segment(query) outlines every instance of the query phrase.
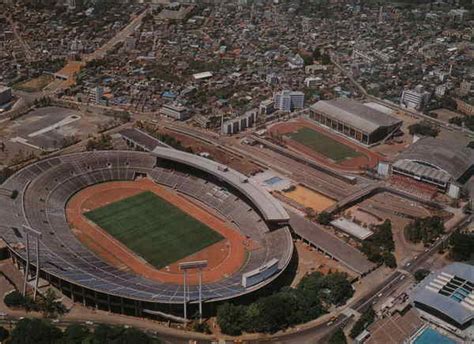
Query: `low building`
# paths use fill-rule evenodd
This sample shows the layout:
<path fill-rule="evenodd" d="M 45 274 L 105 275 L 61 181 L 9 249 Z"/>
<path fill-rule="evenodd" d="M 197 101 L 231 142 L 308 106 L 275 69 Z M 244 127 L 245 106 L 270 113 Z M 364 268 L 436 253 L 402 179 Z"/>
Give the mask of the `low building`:
<path fill-rule="evenodd" d="M 261 102 L 259 108 L 259 114 L 262 115 L 266 116 L 269 115 L 275 111 L 274 101 L 272 99 L 268 99 Z"/>
<path fill-rule="evenodd" d="M 236 134 L 246 129 L 255 125 L 257 117 L 258 109 L 254 109 L 247 112 L 240 116 L 224 121 L 222 124 L 221 130 L 222 134 L 229 135 Z"/>
<path fill-rule="evenodd" d="M 187 108 L 181 105 L 177 104 L 166 104 L 160 109 L 160 113 L 165 116 L 170 117 L 176 120 L 180 120 L 181 121 L 186 119 L 189 118 L 189 112 Z"/>
<path fill-rule="evenodd" d="M 464 101 L 460 99 L 455 99 L 458 111 L 466 115 L 470 116 L 474 115 L 474 105 Z"/>
<path fill-rule="evenodd" d="M 412 292 L 411 299 L 414 306 L 432 320 L 437 320 L 450 325 L 459 330 L 464 330 L 474 325 L 474 266 L 462 263 L 454 263 L 443 268 L 428 275 Z"/>
<path fill-rule="evenodd" d="M 314 104 L 310 108 L 310 118 L 315 121 L 323 125 L 348 137 L 366 145 L 377 143 L 382 140 L 397 132 L 402 125 L 402 121 L 390 115 L 363 104 L 356 101 L 344 98 L 327 101 L 320 101 Z"/>
<path fill-rule="evenodd" d="M 9 102 L 12 98 L 12 92 L 11 88 L 4 86 L 0 86 L 0 105 Z"/>

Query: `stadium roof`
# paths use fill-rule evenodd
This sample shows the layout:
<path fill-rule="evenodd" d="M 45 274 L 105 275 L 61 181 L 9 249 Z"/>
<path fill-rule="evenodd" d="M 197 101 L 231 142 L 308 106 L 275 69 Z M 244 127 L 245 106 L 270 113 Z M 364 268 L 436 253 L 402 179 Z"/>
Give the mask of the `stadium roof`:
<path fill-rule="evenodd" d="M 264 189 L 249 179 L 244 175 L 223 165 L 209 159 L 192 154 L 172 149 L 157 147 L 153 150 L 153 154 L 160 158 L 162 158 L 191 166 L 217 177 L 233 186 L 248 198 L 259 210 L 265 219 L 269 221 L 286 222 L 289 220 L 288 214 L 278 200 L 274 198 Z"/>
<path fill-rule="evenodd" d="M 432 273 L 421 282 L 415 290 L 412 297 L 414 302 L 426 305 L 444 314 L 459 324 L 462 325 L 474 319 L 474 266 L 462 263 L 454 263 L 436 272 Z"/>
<path fill-rule="evenodd" d="M 467 147 L 468 142 L 461 138 L 451 136 L 449 137 L 439 138 L 427 137 L 420 139 L 399 156 L 397 161 L 409 160 L 430 165 L 433 168 L 445 171 L 456 180 L 463 176 L 468 169 L 474 164 L 474 150 Z M 434 172 L 428 169 L 425 171 L 428 177 Z M 424 172 L 420 170 L 419 173 Z"/>
<path fill-rule="evenodd" d="M 128 128 L 120 131 L 119 134 L 124 138 L 133 142 L 140 147 L 146 151 L 153 151 L 157 146 L 170 147 L 161 141 L 145 132 L 140 130 L 136 128 Z"/>
<path fill-rule="evenodd" d="M 342 98 L 328 101 L 320 101 L 312 105 L 311 109 L 324 114 L 341 122 L 343 122 L 366 133 L 371 133 L 382 127 L 388 127 L 397 125 L 401 125 L 402 121 L 394 117 L 353 100 Z"/>

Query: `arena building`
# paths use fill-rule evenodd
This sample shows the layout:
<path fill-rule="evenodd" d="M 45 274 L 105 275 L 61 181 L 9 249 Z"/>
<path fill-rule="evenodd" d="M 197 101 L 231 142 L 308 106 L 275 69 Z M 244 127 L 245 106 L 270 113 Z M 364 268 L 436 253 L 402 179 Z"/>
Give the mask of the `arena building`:
<path fill-rule="evenodd" d="M 474 158 L 473 149 L 469 148 L 467 140 L 451 137 L 440 138 L 426 137 L 420 139 L 413 144 L 404 152 L 399 157 L 392 165 L 392 174 L 401 175 L 435 186 L 439 191 L 448 193 L 452 198 L 459 198 L 461 185 L 465 184 L 471 177 L 474 171 Z"/>
<path fill-rule="evenodd" d="M 122 151 L 87 152 L 45 159 L 21 169 L 0 186 L 0 236 L 8 247 L 11 257 L 20 270 L 29 272 L 31 287 L 37 275 L 42 281 L 40 285 L 50 284 L 74 301 L 103 310 L 137 316 L 162 317 L 170 314 L 181 315 L 186 307 L 195 309 L 203 303 L 208 307 L 217 302 L 245 296 L 268 285 L 280 276 L 290 263 L 293 253 L 293 242 L 288 225 L 289 217 L 282 205 L 265 190 L 238 172 L 216 162 L 191 154 L 157 146 L 152 152 Z M 101 232 L 102 226 L 95 226 L 88 217 L 82 223 L 89 224 L 93 235 L 102 235 L 100 240 L 85 243 L 79 236 L 81 222 L 71 222 L 71 217 L 80 219 L 85 214 L 71 206 L 71 202 L 90 190 L 104 188 L 108 191 L 94 194 L 110 197 L 118 190 L 106 185 L 115 183 L 148 185 L 150 190 L 157 189 L 187 204 L 188 209 L 199 209 L 204 219 L 208 217 L 214 222 L 228 229 L 232 238 L 225 236 L 213 252 L 228 252 L 223 261 L 202 270 L 188 272 L 188 285 L 182 271 L 183 259 L 165 263 L 164 268 L 158 268 L 127 247 L 126 243 Z M 93 203 L 98 199 L 84 197 L 77 203 L 96 211 L 106 207 L 94 208 Z M 38 249 L 31 234 L 28 248 L 27 234 L 30 228 L 40 234 Z M 220 271 L 233 262 L 239 263 L 232 270 Z M 103 259 L 104 247 L 111 250 L 107 254 L 113 260 Z M 202 250 L 193 255 L 184 257 L 184 261 L 189 258 L 199 257 Z M 120 257 L 116 251 L 128 259 L 113 264 Z M 160 252 L 159 247 L 153 246 L 150 251 L 155 254 Z M 108 206 L 129 200 L 121 196 L 118 201 Z M 235 254 L 242 252 L 240 260 L 235 261 Z M 167 226 L 160 226 L 159 231 L 166 231 Z M 134 261 L 134 266 L 124 266 L 130 261 Z M 181 245 L 179 238 L 173 244 Z M 240 250 L 234 251 L 234 242 Z M 94 248 L 101 244 L 101 251 Z M 36 266 L 41 271 L 36 275 Z M 195 265 L 197 259 L 189 261 Z M 205 249 L 213 249 L 213 244 Z M 165 232 L 165 236 L 174 234 Z"/>
<path fill-rule="evenodd" d="M 310 118 L 319 123 L 350 138 L 366 145 L 371 145 L 377 143 L 398 131 L 401 127 L 402 121 L 392 116 L 365 105 L 353 100 L 342 98 L 328 101 L 320 101 L 314 104 L 310 108 Z"/>
<path fill-rule="evenodd" d="M 427 317 L 434 319 L 438 319 L 460 330 L 465 330 L 473 325 L 474 313 L 474 266 L 462 263 L 454 263 L 432 273 L 428 276 L 417 286 L 412 295 L 412 301 L 415 307 L 425 313 Z"/>

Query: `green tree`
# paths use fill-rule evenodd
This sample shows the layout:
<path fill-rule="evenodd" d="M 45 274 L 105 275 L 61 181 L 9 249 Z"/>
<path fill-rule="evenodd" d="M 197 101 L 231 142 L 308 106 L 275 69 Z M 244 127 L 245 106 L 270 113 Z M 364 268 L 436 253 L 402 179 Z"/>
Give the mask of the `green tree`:
<path fill-rule="evenodd" d="M 6 340 L 9 336 L 10 335 L 9 331 L 2 326 L 0 326 L 0 342 L 2 342 Z"/>
<path fill-rule="evenodd" d="M 64 305 L 59 301 L 58 302 L 58 297 L 54 291 L 53 289 L 49 288 L 44 295 L 43 298 L 40 303 L 40 307 L 46 317 L 52 317 L 57 315 L 61 315 L 65 313 L 66 313 L 66 309 Z"/>
<path fill-rule="evenodd" d="M 328 225 L 332 220 L 332 215 L 329 213 L 325 211 L 323 211 L 319 213 L 317 217 L 317 222 L 323 225 Z"/>
<path fill-rule="evenodd" d="M 82 344 L 89 337 L 90 333 L 89 329 L 85 326 L 80 324 L 72 324 L 67 327 L 64 332 L 63 337 L 63 342 L 66 344 L 66 343 L 71 344 Z"/>
<path fill-rule="evenodd" d="M 362 314 L 360 318 L 358 319 L 354 325 L 351 330 L 350 335 L 351 338 L 355 338 L 367 328 L 375 319 L 375 313 L 373 309 L 369 308 L 366 312 Z"/>
<path fill-rule="evenodd" d="M 9 344 L 50 344 L 55 342 L 61 339 L 62 333 L 60 329 L 54 326 L 46 320 L 33 318 L 33 319 L 26 318 L 19 321 L 12 332 Z"/>
<path fill-rule="evenodd" d="M 464 233 L 456 232 L 451 235 L 450 241 L 450 249 L 449 254 L 450 258 L 456 261 L 468 261 L 474 258 L 474 235 L 469 233 Z"/>
<path fill-rule="evenodd" d="M 332 335 L 329 340 L 328 343 L 329 344 L 346 344 L 347 342 L 346 336 L 341 328 L 338 328 Z"/>
<path fill-rule="evenodd" d="M 426 269 L 418 269 L 414 274 L 415 280 L 418 282 L 422 281 L 424 278 L 430 274 L 430 271 Z"/>
<path fill-rule="evenodd" d="M 241 335 L 243 330 L 245 329 L 246 319 L 246 311 L 244 306 L 239 305 L 235 305 L 228 303 L 226 303 L 219 307 L 218 306 L 217 315 L 217 321 L 223 333 L 234 336 Z"/>

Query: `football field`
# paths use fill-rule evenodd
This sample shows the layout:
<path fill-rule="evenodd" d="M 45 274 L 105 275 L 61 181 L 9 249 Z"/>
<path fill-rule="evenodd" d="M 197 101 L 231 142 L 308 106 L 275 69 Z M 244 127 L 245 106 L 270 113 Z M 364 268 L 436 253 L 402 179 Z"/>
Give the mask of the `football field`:
<path fill-rule="evenodd" d="M 287 134 L 291 139 L 305 146 L 318 153 L 327 157 L 336 162 L 338 162 L 350 158 L 361 156 L 361 154 L 350 147 L 343 144 L 335 140 L 330 137 L 309 128 L 304 127 L 293 133 Z"/>
<path fill-rule="evenodd" d="M 137 254 L 145 259 L 149 263 L 159 269 L 197 252 L 224 239 L 221 235 L 173 205 L 152 192 L 147 191 L 86 213 L 85 216 Z"/>

